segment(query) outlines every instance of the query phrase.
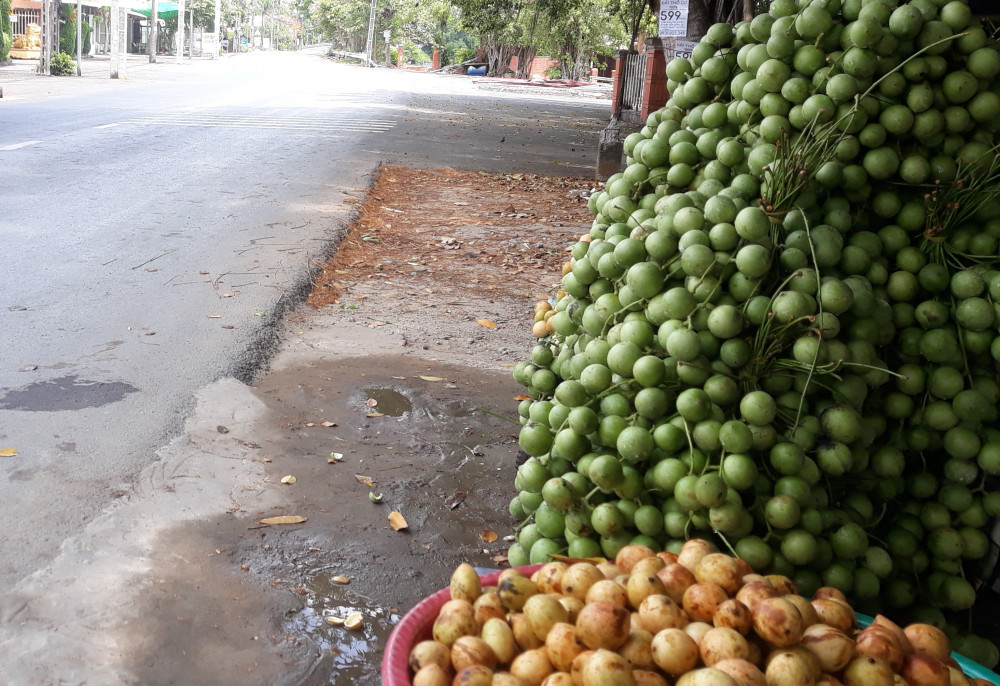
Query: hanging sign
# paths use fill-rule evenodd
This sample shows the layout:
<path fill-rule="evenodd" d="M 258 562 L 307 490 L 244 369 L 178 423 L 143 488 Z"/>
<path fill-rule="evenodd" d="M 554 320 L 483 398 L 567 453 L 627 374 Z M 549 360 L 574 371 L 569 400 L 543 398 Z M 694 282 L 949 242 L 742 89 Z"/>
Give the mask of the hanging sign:
<path fill-rule="evenodd" d="M 674 42 L 674 48 L 673 57 L 680 58 L 690 58 L 694 49 L 698 44 L 697 42 L 684 40 L 678 40 Z"/>
<path fill-rule="evenodd" d="M 689 5 L 688 0 L 660 0 L 660 8 L 658 14 L 658 36 L 663 37 L 678 37 L 687 35 L 687 29 Z"/>

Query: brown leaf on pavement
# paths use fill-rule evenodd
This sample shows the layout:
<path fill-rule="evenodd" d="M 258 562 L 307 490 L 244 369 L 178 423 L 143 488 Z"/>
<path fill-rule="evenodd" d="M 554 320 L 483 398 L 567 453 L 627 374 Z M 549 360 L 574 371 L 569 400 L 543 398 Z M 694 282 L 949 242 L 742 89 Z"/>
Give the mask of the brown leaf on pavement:
<path fill-rule="evenodd" d="M 498 533 L 488 530 L 483 530 L 480 534 L 480 539 L 487 543 L 491 543 L 498 540 Z"/>
<path fill-rule="evenodd" d="M 404 517 L 397 511 L 392 511 L 388 516 L 390 524 L 394 530 L 399 531 L 403 529 L 407 529 L 408 525 Z"/>
<path fill-rule="evenodd" d="M 284 516 L 279 516 L 267 518 L 260 520 L 260 524 L 271 525 L 286 525 L 303 523 L 307 521 L 306 517 L 295 515 L 282 515 Z"/>

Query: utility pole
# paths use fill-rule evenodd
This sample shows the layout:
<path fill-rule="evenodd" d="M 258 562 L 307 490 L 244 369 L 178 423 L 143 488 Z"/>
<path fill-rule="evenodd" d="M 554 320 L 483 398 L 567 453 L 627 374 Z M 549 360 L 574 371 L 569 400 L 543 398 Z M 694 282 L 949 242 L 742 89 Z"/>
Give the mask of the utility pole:
<path fill-rule="evenodd" d="M 178 12 L 177 16 L 178 26 L 176 42 L 176 64 L 182 64 L 183 58 L 185 31 L 185 0 L 178 0 Z"/>
<path fill-rule="evenodd" d="M 39 72 L 46 75 L 50 74 L 51 36 L 50 26 L 51 22 L 51 8 L 52 0 L 41 0 L 41 56 L 38 67 Z"/>
<path fill-rule="evenodd" d="M 152 0 L 152 5 L 148 36 L 148 45 L 149 63 L 156 63 L 156 58 L 158 19 L 158 11 L 157 0 Z"/>
<path fill-rule="evenodd" d="M 110 19 L 110 50 L 111 54 L 110 71 L 110 79 L 117 79 L 120 77 L 124 60 L 121 59 L 122 41 L 121 39 L 124 28 L 122 25 L 118 0 L 111 0 Z"/>
<path fill-rule="evenodd" d="M 221 8 L 221 0 L 215 0 L 214 7 L 214 26 L 215 38 L 216 38 L 213 52 L 212 59 L 217 59 L 219 56 L 219 51 L 221 43 L 220 18 Z"/>
<path fill-rule="evenodd" d="M 76 53 L 77 61 L 76 66 L 77 76 L 82 76 L 82 69 L 81 65 L 82 59 L 82 23 L 83 19 L 82 8 L 82 0 L 77 0 L 76 21 Z"/>
<path fill-rule="evenodd" d="M 366 66 L 370 66 L 373 47 L 375 20 L 375 13 L 377 0 L 371 0 L 370 14 L 368 30 L 366 42 L 365 54 L 366 58 Z"/>

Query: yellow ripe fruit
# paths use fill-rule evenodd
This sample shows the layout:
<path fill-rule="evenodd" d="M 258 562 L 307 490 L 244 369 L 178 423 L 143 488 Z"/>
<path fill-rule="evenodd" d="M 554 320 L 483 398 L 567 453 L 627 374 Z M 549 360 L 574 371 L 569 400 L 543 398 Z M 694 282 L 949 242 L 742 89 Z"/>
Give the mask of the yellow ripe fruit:
<path fill-rule="evenodd" d="M 544 321 L 538 321 L 533 325 L 532 330 L 532 335 L 536 338 L 543 338 L 548 335 L 548 323 Z"/>

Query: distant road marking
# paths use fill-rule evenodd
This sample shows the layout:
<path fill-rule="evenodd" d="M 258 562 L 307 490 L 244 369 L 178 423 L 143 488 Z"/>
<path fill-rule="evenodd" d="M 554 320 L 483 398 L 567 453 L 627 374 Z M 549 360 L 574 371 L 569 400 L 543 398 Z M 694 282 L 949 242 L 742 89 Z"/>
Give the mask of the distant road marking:
<path fill-rule="evenodd" d="M 104 129 L 119 126 L 123 123 L 121 122 L 114 122 L 116 123 L 112 123 L 103 125 L 96 126 L 93 128 L 98 129 Z"/>
<path fill-rule="evenodd" d="M 11 151 L 41 143 L 43 141 L 37 140 L 28 141 L 9 145 L 0 147 L 0 151 Z"/>
<path fill-rule="evenodd" d="M 359 119 L 349 118 L 327 119 L 240 114 L 181 113 L 176 114 L 150 115 L 122 122 L 123 124 L 201 127 L 275 129 L 313 131 L 328 133 L 353 132 L 367 132 L 378 133 L 387 131 L 396 125 L 395 120 L 383 119 Z"/>

